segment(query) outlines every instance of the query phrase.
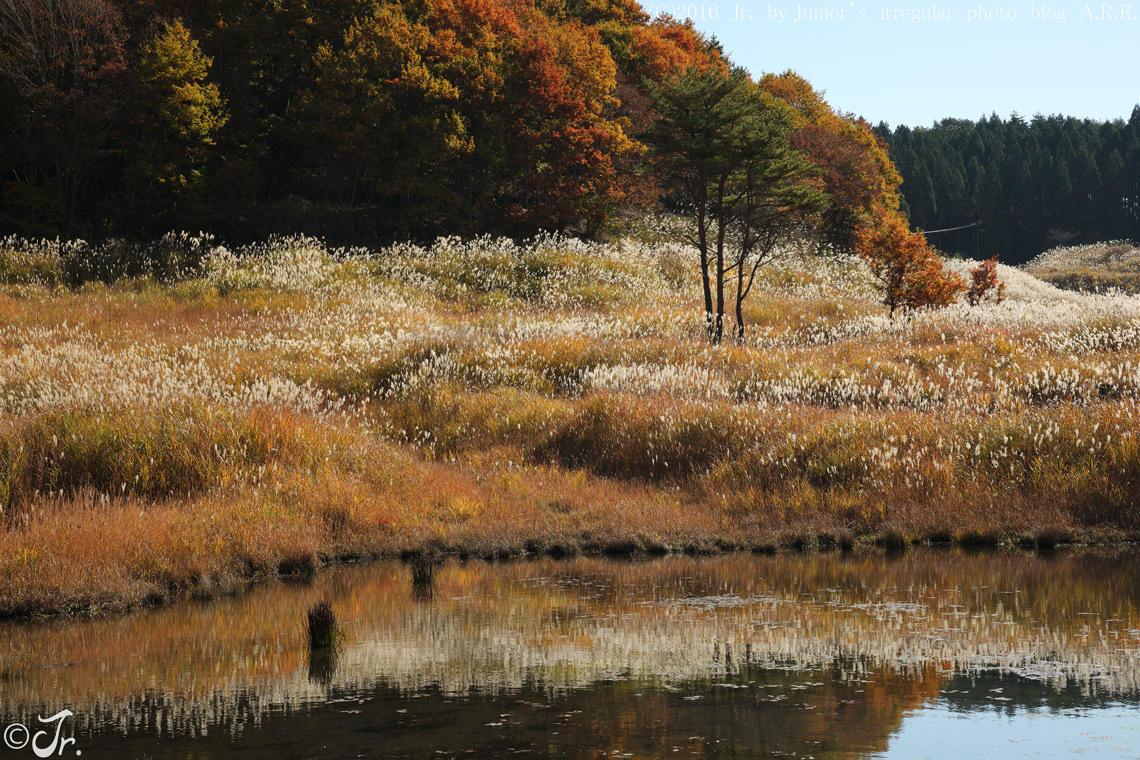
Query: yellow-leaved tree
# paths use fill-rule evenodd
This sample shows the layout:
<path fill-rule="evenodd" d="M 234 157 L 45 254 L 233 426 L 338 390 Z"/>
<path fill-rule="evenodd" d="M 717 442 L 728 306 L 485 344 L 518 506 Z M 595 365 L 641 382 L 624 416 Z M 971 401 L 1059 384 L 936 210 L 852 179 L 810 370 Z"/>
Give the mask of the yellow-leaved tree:
<path fill-rule="evenodd" d="M 218 133 L 227 121 L 224 101 L 218 87 L 207 79 L 212 64 L 181 20 L 159 22 L 153 35 L 140 48 L 137 69 L 142 91 L 142 104 L 135 164 L 127 171 L 124 189 L 128 202 L 123 205 L 134 215 L 145 215 L 156 231 L 197 223 L 209 204 L 210 188 L 205 180 L 205 165 L 217 155 L 212 152 Z"/>

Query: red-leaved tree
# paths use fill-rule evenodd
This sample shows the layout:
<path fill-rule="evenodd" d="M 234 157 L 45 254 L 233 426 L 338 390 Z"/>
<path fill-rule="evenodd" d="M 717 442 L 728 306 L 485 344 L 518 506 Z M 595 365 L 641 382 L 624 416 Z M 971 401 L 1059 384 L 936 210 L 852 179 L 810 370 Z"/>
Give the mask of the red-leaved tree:
<path fill-rule="evenodd" d="M 782 74 L 768 74 L 760 81 L 763 88 L 788 103 L 795 117 L 795 131 L 792 138 L 793 147 L 803 152 L 821 171 L 813 180 L 829 197 L 829 204 L 820 221 L 825 238 L 836 247 L 849 250 L 855 243 L 854 232 L 860 221 L 872 214 L 896 213 L 900 205 L 899 190 L 901 179 L 890 158 L 885 144 L 862 118 L 835 111 L 805 79 L 790 71 Z"/>
<path fill-rule="evenodd" d="M 989 298 L 998 303 L 1003 302 L 1006 283 L 997 275 L 997 258 L 996 256 L 969 270 L 971 281 L 966 293 L 967 300 L 972 307 Z"/>

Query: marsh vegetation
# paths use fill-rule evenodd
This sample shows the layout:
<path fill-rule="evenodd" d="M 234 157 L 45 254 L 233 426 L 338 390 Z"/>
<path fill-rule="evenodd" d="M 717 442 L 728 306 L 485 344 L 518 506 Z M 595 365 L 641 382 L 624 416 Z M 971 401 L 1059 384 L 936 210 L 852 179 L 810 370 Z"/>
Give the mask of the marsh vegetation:
<path fill-rule="evenodd" d="M 546 236 L 525 244 L 487 238 L 364 250 L 334 250 L 305 238 L 277 239 L 238 250 L 184 237 L 200 264 L 175 275 L 126 276 L 72 286 L 51 275 L 80 246 L 5 240 L 4 261 L 37 262 L 10 272 L 0 302 L 0 505 L 0 611 L 6 614 L 97 610 L 158 602 L 187 589 L 217 594 L 250 577 L 307 572 L 332 560 L 396 554 L 510 556 L 533 552 L 668 551 L 851 545 L 880 539 L 902 546 L 926 540 L 1040 545 L 1133 539 L 1138 532 L 1140 351 L 1140 298 L 1066 292 L 1011 267 L 997 268 L 1008 285 L 1002 303 L 960 304 L 891 321 L 862 259 L 781 254 L 759 273 L 746 318 L 752 327 L 745 339 L 713 347 L 706 337 L 699 279 L 687 248 L 632 238 L 606 245 Z M 107 249 L 90 245 L 83 260 L 99 263 Z"/>

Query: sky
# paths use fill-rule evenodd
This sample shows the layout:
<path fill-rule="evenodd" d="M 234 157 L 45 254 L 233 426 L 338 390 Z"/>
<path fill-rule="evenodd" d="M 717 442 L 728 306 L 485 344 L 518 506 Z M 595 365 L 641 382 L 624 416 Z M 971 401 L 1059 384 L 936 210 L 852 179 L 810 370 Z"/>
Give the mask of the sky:
<path fill-rule="evenodd" d="M 648 11 L 692 18 L 699 30 L 716 36 L 734 61 L 756 74 L 793 69 L 824 91 L 831 106 L 863 116 L 874 124 L 928 126 L 945 117 L 975 119 L 993 112 L 1006 119 L 1015 111 L 1028 119 L 1036 114 L 1061 114 L 1100 120 L 1128 118 L 1140 98 L 1140 0 L 1115 4 L 1010 0 L 923 3 L 898 0 L 714 0 L 663 2 L 642 0 Z"/>

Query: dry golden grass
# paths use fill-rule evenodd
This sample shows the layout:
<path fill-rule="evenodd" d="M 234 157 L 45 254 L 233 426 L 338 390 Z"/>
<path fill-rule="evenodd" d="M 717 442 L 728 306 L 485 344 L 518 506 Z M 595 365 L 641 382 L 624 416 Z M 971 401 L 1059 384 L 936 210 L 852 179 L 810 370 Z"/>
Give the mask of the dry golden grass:
<path fill-rule="evenodd" d="M 1052 544 L 1067 540 L 1115 541 L 1140 536 L 1140 298 L 1066 294 L 1012 269 L 1007 302 L 887 321 L 858 261 L 787 258 L 765 273 L 748 311 L 749 340 L 711 348 L 704 340 L 695 279 L 676 247 L 545 240 L 524 248 L 500 241 L 441 241 L 429 250 L 405 246 L 372 254 L 332 252 L 309 240 L 285 240 L 236 253 L 214 248 L 194 276 L 164 282 L 141 277 L 68 289 L 13 269 L 0 309 L 0 616 L 119 609 L 190 591 L 207 593 L 283 572 L 306 572 L 338 559 L 402 554 L 512 556 L 530 552 L 666 551 L 944 541 Z M 51 257 L 39 249 L 20 260 L 50 269 Z"/>
<path fill-rule="evenodd" d="M 1117 291 L 1127 293 L 1140 293 L 1140 247 L 1125 241 L 1113 241 L 1107 243 L 1057 248 L 1046 252 L 1027 265 L 1026 269 L 1037 278 L 1068 290 L 1094 292 Z"/>

